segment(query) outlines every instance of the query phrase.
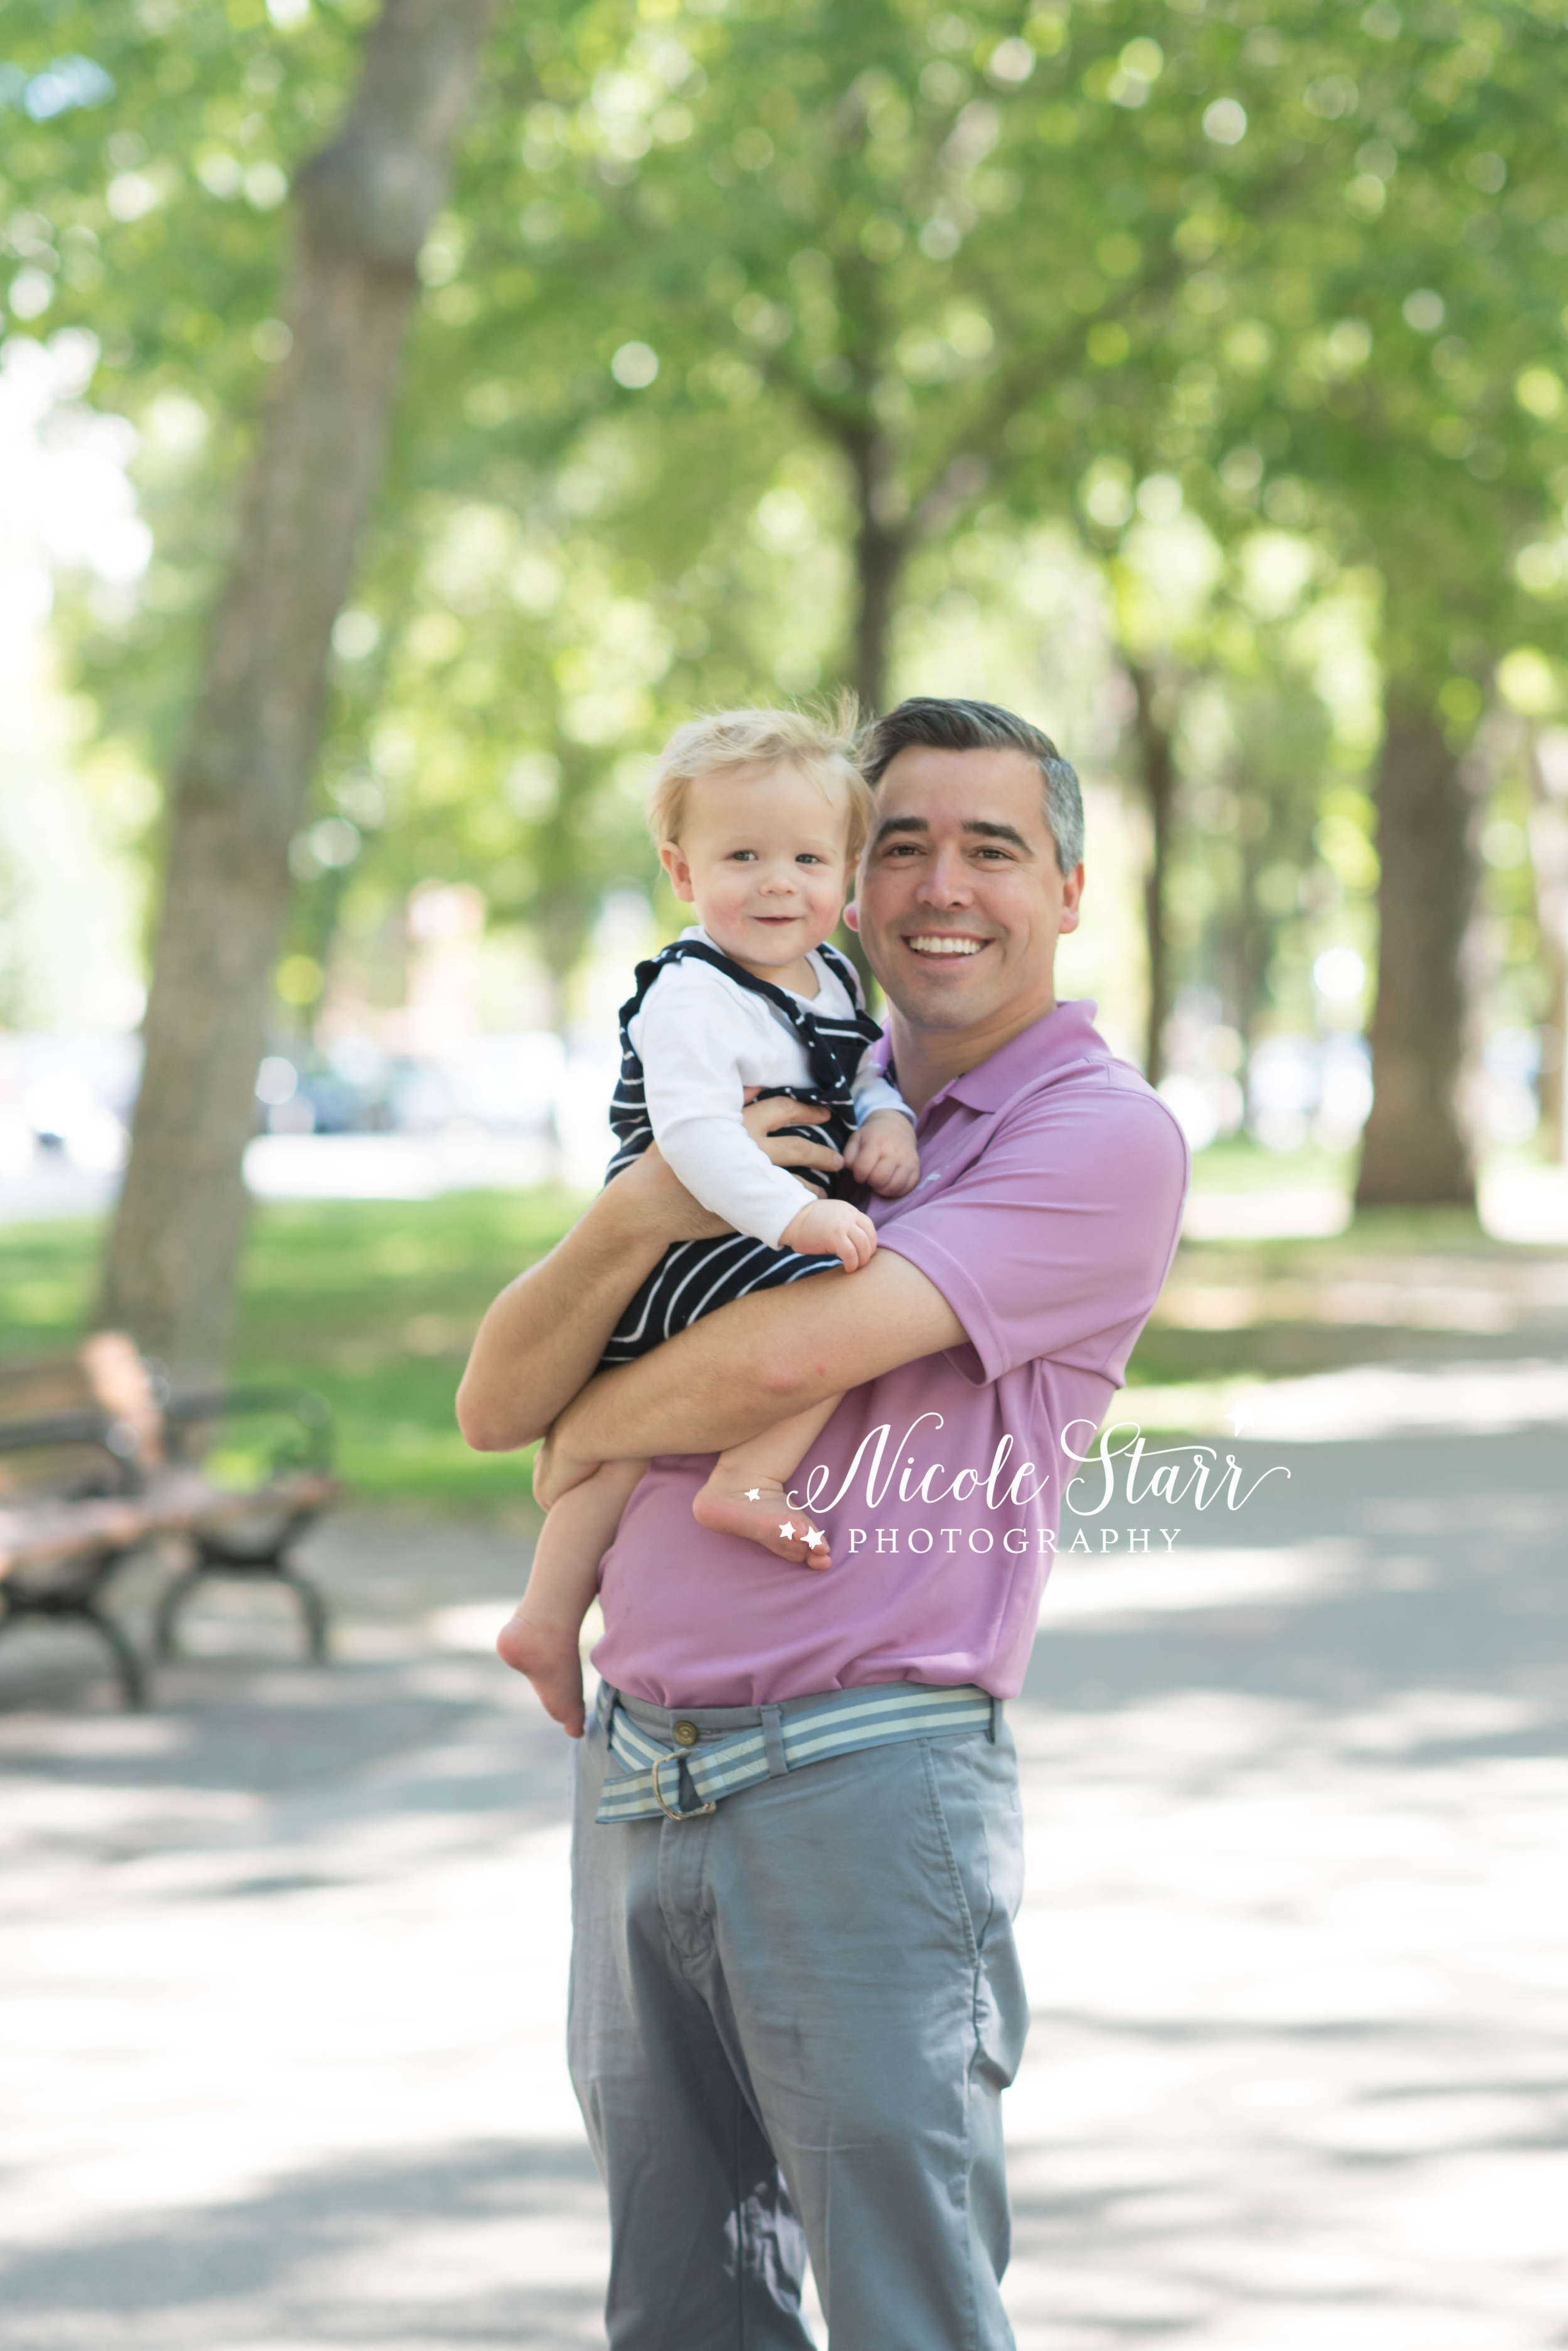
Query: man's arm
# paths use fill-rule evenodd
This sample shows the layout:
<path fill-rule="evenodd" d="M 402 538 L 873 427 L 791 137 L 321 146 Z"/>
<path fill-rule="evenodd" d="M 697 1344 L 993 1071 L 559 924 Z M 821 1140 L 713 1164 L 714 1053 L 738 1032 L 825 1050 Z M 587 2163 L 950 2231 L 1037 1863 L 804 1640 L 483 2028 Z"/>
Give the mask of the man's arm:
<path fill-rule="evenodd" d="M 625 1307 L 666 1249 L 676 1242 L 716 1237 L 729 1228 L 691 1197 L 653 1145 L 603 1189 L 557 1249 L 505 1289 L 486 1313 L 455 1399 L 458 1425 L 467 1443 L 478 1451 L 513 1451 L 538 1438 L 593 1374 Z M 820 1123 L 826 1112 L 785 1098 L 748 1104 L 743 1116 L 753 1138 L 778 1165 L 838 1167 L 839 1155 L 825 1145 L 774 1136 L 770 1129 L 782 1123 Z"/>
<path fill-rule="evenodd" d="M 651 1152 L 601 1191 L 555 1249 L 509 1284 L 490 1306 L 478 1331 L 456 1397 L 456 1418 L 466 1443 L 480 1451 L 515 1450 L 538 1437 L 593 1373 L 625 1306 L 673 1239 L 699 1237 L 704 1215 L 660 1161 Z M 695 1212 L 690 1231 L 671 1229 L 682 1201 Z"/>
<path fill-rule="evenodd" d="M 808 1406 L 914 1360 L 966 1343 L 966 1332 L 938 1287 L 906 1259 L 882 1248 L 869 1265 L 852 1274 L 828 1272 L 733 1302 L 666 1342 L 653 1355 L 590 1381 L 552 1430 L 536 1472 L 536 1491 L 547 1503 L 605 1459 L 724 1449 Z"/>
<path fill-rule="evenodd" d="M 1187 1172 L 1186 1145 L 1173 1115 L 1157 1096 L 1140 1086 L 1036 1097 L 1020 1107 L 956 1182 L 885 1228 L 873 1262 L 852 1274 L 830 1272 L 731 1303 L 628 1368 L 592 1381 L 556 1425 L 536 1468 L 536 1491 L 547 1502 L 606 1459 L 725 1448 L 800 1409 L 923 1356 L 966 1344 L 974 1351 L 971 1375 L 991 1382 L 1021 1364 L 1086 1348 L 1118 1383 L 1127 1351 L 1153 1305 L 1176 1244 Z"/>

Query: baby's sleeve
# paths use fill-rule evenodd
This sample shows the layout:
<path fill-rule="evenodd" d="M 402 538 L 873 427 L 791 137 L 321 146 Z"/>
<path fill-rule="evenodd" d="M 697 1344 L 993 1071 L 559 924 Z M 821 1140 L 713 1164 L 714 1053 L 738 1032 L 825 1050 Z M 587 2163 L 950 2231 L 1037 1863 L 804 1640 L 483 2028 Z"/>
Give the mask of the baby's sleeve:
<path fill-rule="evenodd" d="M 857 1068 L 852 1087 L 854 1123 L 858 1129 L 874 1113 L 886 1110 L 897 1111 L 915 1123 L 916 1115 L 874 1060 L 875 1047 L 869 1045 Z"/>
<path fill-rule="evenodd" d="M 742 1122 L 744 1083 L 740 1071 L 744 1015 L 729 1003 L 727 988 L 688 966 L 677 966 L 655 981 L 632 1025 L 632 1042 L 643 1063 L 649 1119 L 661 1152 L 688 1192 L 735 1229 L 777 1248 L 784 1228 L 813 1196 L 792 1176 L 774 1164 L 748 1134 Z"/>

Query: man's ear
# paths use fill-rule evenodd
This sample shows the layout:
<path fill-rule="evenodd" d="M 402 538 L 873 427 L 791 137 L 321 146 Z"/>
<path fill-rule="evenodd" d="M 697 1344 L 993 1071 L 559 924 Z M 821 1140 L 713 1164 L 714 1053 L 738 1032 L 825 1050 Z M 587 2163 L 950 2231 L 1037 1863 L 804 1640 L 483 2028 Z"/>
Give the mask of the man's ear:
<path fill-rule="evenodd" d="M 1071 874 L 1065 877 L 1059 935 L 1063 935 L 1075 931 L 1080 925 L 1082 899 L 1085 883 L 1084 864 L 1081 861 Z"/>
<path fill-rule="evenodd" d="M 694 903 L 695 897 L 690 863 L 677 841 L 660 844 L 659 856 L 676 897 L 687 904 Z"/>
<path fill-rule="evenodd" d="M 848 929 L 858 935 L 860 928 L 858 907 L 854 901 L 850 901 L 843 909 L 842 920 Z"/>

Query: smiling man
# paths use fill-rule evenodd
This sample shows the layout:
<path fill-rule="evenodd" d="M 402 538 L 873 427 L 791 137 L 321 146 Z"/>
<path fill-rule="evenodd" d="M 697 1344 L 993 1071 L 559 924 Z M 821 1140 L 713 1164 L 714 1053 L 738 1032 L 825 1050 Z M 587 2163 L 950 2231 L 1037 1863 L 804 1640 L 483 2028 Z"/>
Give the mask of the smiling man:
<path fill-rule="evenodd" d="M 624 1304 L 666 1246 L 712 1228 L 653 1154 L 610 1186 L 558 1251 L 501 1295 L 481 1331 L 458 1402 L 464 1433 L 481 1448 L 517 1447 L 550 1429 L 538 1476 L 546 1500 L 606 1458 L 653 1457 L 603 1565 L 600 1703 L 578 1762 L 570 2050 L 574 2078 L 611 2200 L 614 2248 L 607 2320 L 614 2351 L 807 2351 L 798 2297 L 808 2250 L 834 2343 L 847 2351 L 995 2351 L 1012 2341 L 998 2293 L 1009 2238 L 998 2101 L 1018 2066 L 1028 2014 L 1011 1931 L 1022 1884 L 1016 1765 L 1001 1708 L 1021 1685 L 1058 1521 L 1064 1428 L 1102 1419 L 1173 1256 L 1186 1176 L 1186 1148 L 1166 1105 L 1096 1035 L 1091 1005 L 1055 998 L 1055 946 L 1080 921 L 1083 820 L 1075 775 L 1039 729 L 985 703 L 909 700 L 870 730 L 864 764 L 879 801 L 852 917 L 891 1004 L 889 1058 L 918 1123 L 921 1183 L 899 1201 L 866 1201 L 880 1243 L 869 1266 L 736 1301 L 626 1369 L 589 1376 Z M 695 1523 L 690 1508 L 717 1449 L 841 1390 L 799 1496 L 832 1530 L 835 1567 L 821 1577 Z"/>

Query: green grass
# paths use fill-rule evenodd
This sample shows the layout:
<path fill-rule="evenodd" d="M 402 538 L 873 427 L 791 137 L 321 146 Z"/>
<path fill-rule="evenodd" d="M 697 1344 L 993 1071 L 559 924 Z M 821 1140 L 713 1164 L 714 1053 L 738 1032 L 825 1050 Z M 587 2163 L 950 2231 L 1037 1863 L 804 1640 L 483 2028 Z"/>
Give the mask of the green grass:
<path fill-rule="evenodd" d="M 493 1510 L 528 1496 L 530 1456 L 476 1456 L 465 1446 L 453 1421 L 453 1397 L 475 1328 L 488 1302 L 508 1280 L 554 1245 L 582 1204 L 563 1191 L 453 1195 L 426 1203 L 296 1203 L 262 1205 L 254 1214 L 244 1262 L 234 1377 L 308 1384 L 328 1397 L 337 1419 L 339 1466 L 358 1496 L 373 1501 L 415 1499 L 443 1508 Z M 0 1353 L 14 1357 L 67 1350 L 81 1334 L 94 1288 L 102 1228 L 90 1219 L 0 1228 Z"/>
<path fill-rule="evenodd" d="M 1348 1192 L 1354 1179 L 1356 1157 L 1354 1152 L 1328 1152 L 1312 1145 L 1290 1154 L 1271 1152 L 1244 1134 L 1210 1144 L 1193 1157 L 1193 1185 L 1195 1191 L 1222 1193 L 1273 1189 L 1334 1188 Z"/>

